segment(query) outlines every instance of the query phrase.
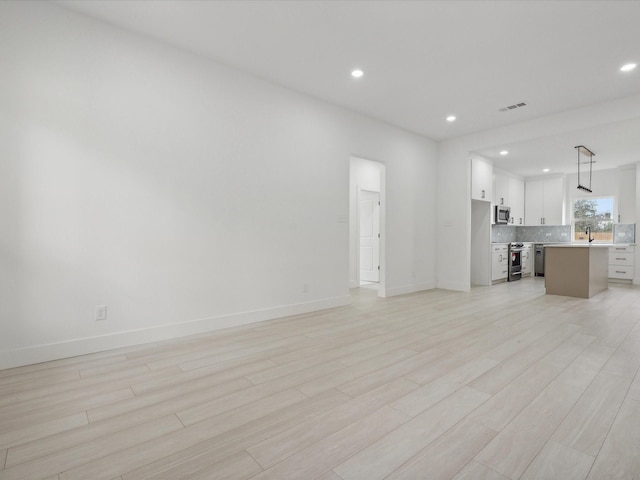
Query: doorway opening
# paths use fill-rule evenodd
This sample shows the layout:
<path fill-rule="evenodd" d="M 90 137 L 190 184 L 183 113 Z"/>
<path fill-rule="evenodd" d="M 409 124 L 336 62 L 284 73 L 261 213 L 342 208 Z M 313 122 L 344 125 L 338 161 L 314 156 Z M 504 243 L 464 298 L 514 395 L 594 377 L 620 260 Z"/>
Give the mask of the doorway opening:
<path fill-rule="evenodd" d="M 349 248 L 350 256 L 350 276 L 349 280 L 350 288 L 360 288 L 376 291 L 378 296 L 385 297 L 384 240 L 384 225 L 385 221 L 384 198 L 384 167 L 382 163 L 355 157 L 351 157 L 350 162 L 350 243 Z"/>
<path fill-rule="evenodd" d="M 360 189 L 358 193 L 359 241 L 359 286 L 369 285 L 373 283 L 379 283 L 380 265 L 379 258 L 380 222 L 380 196 L 379 192 L 364 190 Z"/>

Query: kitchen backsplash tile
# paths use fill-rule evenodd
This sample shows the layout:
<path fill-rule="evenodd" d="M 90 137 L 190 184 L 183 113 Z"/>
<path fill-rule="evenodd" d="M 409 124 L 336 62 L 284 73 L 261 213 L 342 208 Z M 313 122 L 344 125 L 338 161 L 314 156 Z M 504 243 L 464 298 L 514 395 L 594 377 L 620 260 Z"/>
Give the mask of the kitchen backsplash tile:
<path fill-rule="evenodd" d="M 495 243 L 524 242 L 566 243 L 571 243 L 571 226 L 521 226 L 499 225 L 492 225 L 491 242 Z"/>
<path fill-rule="evenodd" d="M 571 225 L 559 226 L 522 226 L 500 225 L 492 225 L 491 234 L 491 243 L 498 243 L 522 242 L 543 243 L 572 243 L 571 229 Z M 614 239 L 613 243 L 635 243 L 635 224 L 614 224 Z"/>
<path fill-rule="evenodd" d="M 614 243 L 635 243 L 635 224 L 614 224 Z"/>
<path fill-rule="evenodd" d="M 516 226 L 506 225 L 492 225 L 491 238 L 491 243 L 508 243 L 517 241 L 517 237 Z"/>
<path fill-rule="evenodd" d="M 561 226 L 530 226 L 516 227 L 517 231 L 517 241 L 526 242 L 564 243 L 565 242 L 569 243 L 572 241 L 571 234 L 571 225 L 563 225 Z"/>

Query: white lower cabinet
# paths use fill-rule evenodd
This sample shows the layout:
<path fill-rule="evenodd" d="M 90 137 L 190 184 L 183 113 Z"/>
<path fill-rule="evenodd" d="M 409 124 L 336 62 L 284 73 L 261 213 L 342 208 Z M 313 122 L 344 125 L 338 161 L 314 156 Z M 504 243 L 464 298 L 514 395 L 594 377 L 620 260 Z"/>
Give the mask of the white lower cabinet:
<path fill-rule="evenodd" d="M 492 282 L 495 282 L 507 279 L 508 273 L 508 244 L 491 244 L 492 260 Z"/>
<path fill-rule="evenodd" d="M 633 280 L 634 274 L 634 246 L 613 246 L 609 248 L 609 258 L 608 275 L 611 280 Z"/>
<path fill-rule="evenodd" d="M 521 277 L 529 276 L 529 275 L 533 274 L 533 257 L 531 253 L 532 251 L 532 243 L 524 243 L 522 251 L 521 271 L 522 273 Z"/>

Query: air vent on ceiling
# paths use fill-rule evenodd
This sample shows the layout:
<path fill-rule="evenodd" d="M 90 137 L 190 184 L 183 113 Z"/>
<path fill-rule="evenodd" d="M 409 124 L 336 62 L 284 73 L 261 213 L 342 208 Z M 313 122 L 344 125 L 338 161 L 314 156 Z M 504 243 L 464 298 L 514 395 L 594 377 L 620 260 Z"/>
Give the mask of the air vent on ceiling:
<path fill-rule="evenodd" d="M 503 112 L 512 110 L 526 106 L 526 104 L 525 102 L 522 102 L 515 104 L 502 108 L 499 109 L 499 111 Z"/>

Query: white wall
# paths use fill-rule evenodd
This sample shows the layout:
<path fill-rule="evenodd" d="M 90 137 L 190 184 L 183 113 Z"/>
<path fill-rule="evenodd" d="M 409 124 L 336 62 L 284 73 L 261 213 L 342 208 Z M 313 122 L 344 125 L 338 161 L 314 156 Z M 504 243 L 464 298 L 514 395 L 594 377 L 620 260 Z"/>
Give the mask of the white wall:
<path fill-rule="evenodd" d="M 614 169 L 598 170 L 592 171 L 592 193 L 587 192 L 577 189 L 577 173 L 572 173 L 565 176 L 566 192 L 565 204 L 566 208 L 565 217 L 569 223 L 572 219 L 572 210 L 573 201 L 577 199 L 610 196 L 615 197 L 614 208 L 614 222 L 627 224 L 636 223 L 636 164 L 630 164 Z M 621 220 L 618 222 L 618 215 Z"/>
<path fill-rule="evenodd" d="M 636 164 L 636 191 L 635 204 L 636 242 L 634 257 L 635 266 L 634 271 L 634 275 L 633 284 L 640 285 L 640 250 L 638 246 L 637 246 L 640 234 L 638 228 L 640 225 L 640 192 L 638 192 L 638 186 L 640 186 L 640 162 Z"/>
<path fill-rule="evenodd" d="M 437 288 L 465 291 L 470 290 L 471 202 L 471 155 L 465 141 L 461 142 L 454 140 L 442 143 L 439 148 L 438 185 L 438 223 L 436 232 L 438 257 L 437 272 Z"/>
<path fill-rule="evenodd" d="M 491 237 L 491 229 L 492 219 L 491 217 L 492 203 L 483 201 L 471 200 L 471 231 L 470 280 L 472 285 L 492 285 L 492 253 L 490 249 Z"/>
<path fill-rule="evenodd" d="M 435 285 L 436 144 L 424 138 L 310 98 L 156 42 L 114 28 L 47 3 L 0 2 L 0 274 L 0 368 L 187 334 L 349 303 L 349 158 L 353 155 L 386 163 L 386 275 L 387 295 Z M 94 307 L 108 305 L 108 320 L 94 322 Z"/>
<path fill-rule="evenodd" d="M 566 223 L 572 222 L 572 211 L 573 201 L 578 199 L 608 196 L 612 196 L 615 198 L 614 205 L 614 220 L 617 214 L 620 187 L 619 182 L 619 173 L 617 169 L 595 170 L 592 173 L 591 187 L 592 193 L 577 189 L 577 173 L 572 173 L 565 176 L 566 193 L 565 202 L 566 209 L 565 213 Z"/>

